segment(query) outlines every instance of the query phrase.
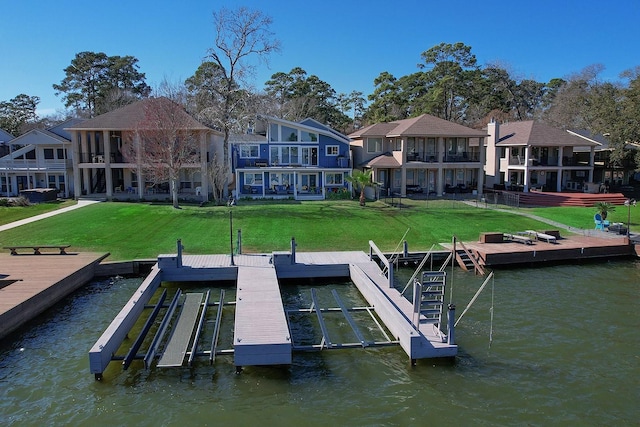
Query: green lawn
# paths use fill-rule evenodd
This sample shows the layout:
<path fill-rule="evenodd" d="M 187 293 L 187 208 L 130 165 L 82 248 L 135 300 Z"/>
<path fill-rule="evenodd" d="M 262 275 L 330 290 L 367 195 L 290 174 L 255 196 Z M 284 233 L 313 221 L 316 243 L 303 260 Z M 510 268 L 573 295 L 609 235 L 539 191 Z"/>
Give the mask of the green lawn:
<path fill-rule="evenodd" d="M 546 218 L 574 227 L 585 229 L 594 229 L 594 216 L 597 210 L 592 207 L 545 207 L 543 208 L 531 208 L 519 209 L 523 212 L 529 212 L 535 215 Z M 607 219 L 610 223 L 619 222 L 627 224 L 630 215 L 630 219 L 631 231 L 637 231 L 637 227 L 640 223 L 640 206 L 636 207 L 619 206 L 615 206 L 615 211 L 609 213 Z"/>
<path fill-rule="evenodd" d="M 368 240 L 373 240 L 384 251 L 394 250 L 405 232 L 410 229 L 406 237 L 410 250 L 427 250 L 434 244 L 451 241 L 454 234 L 463 240 L 477 240 L 481 231 L 513 232 L 528 229 L 549 229 L 548 225 L 517 215 L 471 207 L 459 202 L 445 201 L 402 201 L 407 204 L 401 209 L 388 206 L 381 202 L 371 202 L 364 208 L 350 201 L 297 202 L 242 202 L 234 208 L 185 206 L 181 209 L 175 209 L 170 206 L 139 203 L 100 203 L 0 233 L 0 245 L 70 244 L 74 250 L 85 250 L 111 253 L 111 259 L 121 260 L 141 258 L 152 258 L 162 253 L 176 253 L 176 239 L 182 239 L 186 253 L 227 253 L 230 246 L 229 212 L 233 212 L 234 239 L 237 230 L 242 229 L 243 252 L 270 252 L 276 250 L 288 250 L 291 237 L 295 237 L 300 251 L 343 250 L 368 250 Z"/>
<path fill-rule="evenodd" d="M 25 207 L 0 207 L 0 225 L 1 225 L 27 218 L 58 209 L 73 205 L 77 202 L 73 201 L 56 201 L 47 203 L 35 204 Z"/>

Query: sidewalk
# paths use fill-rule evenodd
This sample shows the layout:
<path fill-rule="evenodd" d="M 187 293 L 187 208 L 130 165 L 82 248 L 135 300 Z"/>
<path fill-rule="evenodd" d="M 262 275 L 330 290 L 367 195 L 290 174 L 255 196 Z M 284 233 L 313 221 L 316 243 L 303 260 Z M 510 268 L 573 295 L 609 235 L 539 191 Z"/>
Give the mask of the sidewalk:
<path fill-rule="evenodd" d="M 87 206 L 95 203 L 99 203 L 99 201 L 93 200 L 79 200 L 76 205 L 71 206 L 42 214 L 10 223 L 2 225 L 0 225 L 0 232 L 7 230 L 26 224 L 67 212 Z"/>

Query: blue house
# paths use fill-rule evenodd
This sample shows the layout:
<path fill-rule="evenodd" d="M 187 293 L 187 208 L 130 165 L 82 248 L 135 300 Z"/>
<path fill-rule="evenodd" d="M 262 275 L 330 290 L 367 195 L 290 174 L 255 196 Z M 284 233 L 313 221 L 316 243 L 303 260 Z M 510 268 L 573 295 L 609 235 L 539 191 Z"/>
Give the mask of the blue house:
<path fill-rule="evenodd" d="M 265 130 L 254 134 L 233 136 L 230 140 L 232 160 L 232 169 L 235 179 L 235 194 L 241 198 L 292 198 L 298 200 L 322 200 L 330 197 L 331 193 L 350 192 L 351 188 L 346 178 L 351 175 L 351 160 L 349 140 L 346 136 L 312 119 L 306 119 L 298 123 L 273 117 L 258 116 L 258 120 Z"/>

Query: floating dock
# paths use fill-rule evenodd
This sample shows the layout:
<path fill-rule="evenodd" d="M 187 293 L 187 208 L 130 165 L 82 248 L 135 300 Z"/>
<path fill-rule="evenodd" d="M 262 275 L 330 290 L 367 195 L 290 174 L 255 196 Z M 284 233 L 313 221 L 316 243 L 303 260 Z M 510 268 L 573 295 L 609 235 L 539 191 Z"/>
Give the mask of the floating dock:
<path fill-rule="evenodd" d="M 188 294 L 176 320 L 163 319 L 150 347 L 144 355 L 137 355 L 139 345 L 150 328 L 145 327 L 126 357 L 115 356 L 123 341 L 162 282 L 200 282 L 235 281 L 236 291 L 233 345 L 234 363 L 238 371 L 244 366 L 291 364 L 294 347 L 280 292 L 279 280 L 330 277 L 350 278 L 393 336 L 387 343 L 399 343 L 413 362 L 423 358 L 452 357 L 457 354 L 457 345 L 441 331 L 440 322 L 425 322 L 426 316 L 393 287 L 393 267 L 371 241 L 369 254 L 357 251 L 343 252 L 296 253 L 293 240 L 291 252 L 275 252 L 270 255 L 182 255 L 180 246 L 177 254 L 160 255 L 156 266 L 91 349 L 89 355 L 91 372 L 99 379 L 110 362 L 114 360 L 124 360 L 125 369 L 133 358 L 144 358 L 147 368 L 159 356 L 158 367 L 182 366 L 188 354 L 190 363 L 195 355 L 206 355 L 212 362 L 216 355 L 217 335 L 215 331 L 210 351 L 196 349 L 197 339 L 190 338 L 200 333 L 202 322 L 196 327 L 199 310 L 201 319 L 210 303 L 202 302 L 202 294 Z M 322 310 L 315 307 L 323 335 L 323 343 L 320 348 L 334 348 L 324 324 Z M 352 327 L 363 347 L 368 346 L 347 311 L 336 295 L 346 319 Z M 164 348 L 161 343 L 169 322 L 175 323 L 174 329 Z M 174 310 L 179 294 L 168 307 L 169 318 Z M 215 328 L 219 329 L 220 308 L 225 302 L 218 301 L 218 317 Z M 193 343 L 191 351 L 187 350 L 189 341 Z M 376 255 L 382 261 L 382 267 L 375 259 Z"/>
<path fill-rule="evenodd" d="M 109 254 L 85 253 L 70 253 L 63 255 L 50 253 L 39 255 L 30 254 L 18 255 L 0 254 L 0 338 L 4 337 L 48 309 L 68 295 L 93 279 L 96 266 Z"/>

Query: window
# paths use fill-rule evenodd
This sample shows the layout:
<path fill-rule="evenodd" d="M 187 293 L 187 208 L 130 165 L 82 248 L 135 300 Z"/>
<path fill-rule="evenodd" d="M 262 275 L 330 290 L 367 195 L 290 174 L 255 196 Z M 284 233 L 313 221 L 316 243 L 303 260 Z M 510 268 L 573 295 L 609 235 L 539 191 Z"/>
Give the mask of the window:
<path fill-rule="evenodd" d="M 343 174 L 341 173 L 331 173 L 327 172 L 326 174 L 325 172 L 325 181 L 326 185 L 342 185 L 343 183 Z"/>
<path fill-rule="evenodd" d="M 241 145 L 240 148 L 240 158 L 255 158 L 259 157 L 259 146 L 257 145 Z"/>
<path fill-rule="evenodd" d="M 296 129 L 285 126 L 281 126 L 282 136 L 282 140 L 285 141 L 298 141 L 298 130 Z"/>
<path fill-rule="evenodd" d="M 279 126 L 276 124 L 271 124 L 270 127 L 270 141 L 274 142 L 279 141 Z"/>
<path fill-rule="evenodd" d="M 315 133 L 313 133 L 305 131 L 301 131 L 301 137 L 300 141 L 305 142 L 317 142 L 318 140 L 318 135 Z"/>
<path fill-rule="evenodd" d="M 261 186 L 263 182 L 263 178 L 262 173 L 245 173 L 244 175 L 244 179 L 245 185 L 252 185 Z"/>
<path fill-rule="evenodd" d="M 372 153 L 381 152 L 382 150 L 382 138 L 367 138 L 367 151 L 368 153 Z"/>
<path fill-rule="evenodd" d="M 57 150 L 57 158 L 61 160 L 65 159 L 65 149 L 59 148 Z"/>
<path fill-rule="evenodd" d="M 329 156 L 337 156 L 339 153 L 339 146 L 332 145 L 326 147 L 326 155 Z"/>
<path fill-rule="evenodd" d="M 51 148 L 46 148 L 42 151 L 44 151 L 44 158 L 49 160 L 50 159 L 54 159 L 54 150 Z"/>

